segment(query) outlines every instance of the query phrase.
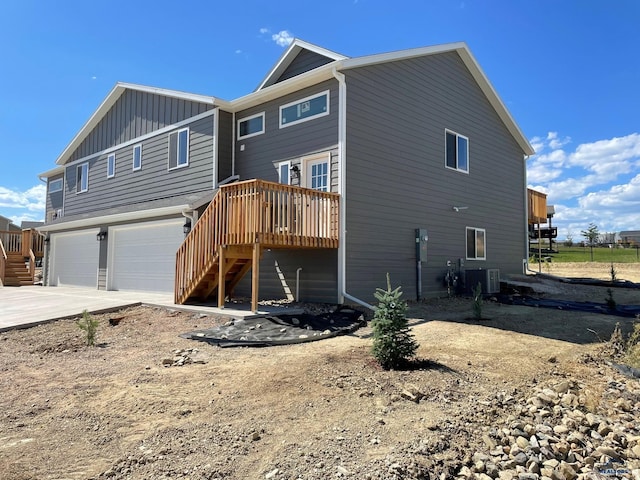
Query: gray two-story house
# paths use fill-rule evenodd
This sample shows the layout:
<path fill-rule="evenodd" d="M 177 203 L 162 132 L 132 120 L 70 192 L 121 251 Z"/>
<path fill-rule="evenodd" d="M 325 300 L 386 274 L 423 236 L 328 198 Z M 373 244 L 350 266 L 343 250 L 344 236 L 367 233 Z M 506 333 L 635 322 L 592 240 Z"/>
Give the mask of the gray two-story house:
<path fill-rule="evenodd" d="M 296 39 L 252 94 L 230 101 L 207 96 L 118 83 L 56 161 L 57 167 L 40 175 L 48 181 L 46 224 L 39 229 L 48 236 L 45 280 L 48 285 L 74 285 L 112 290 L 128 289 L 174 292 L 177 303 L 217 295 L 220 305 L 231 291 L 254 298 L 298 298 L 304 301 L 371 303 L 375 289 L 385 285 L 387 271 L 394 285 L 401 284 L 408 297 L 442 294 L 446 271 L 489 269 L 503 273 L 520 273 L 527 254 L 527 208 L 525 158 L 534 152 L 464 42 L 354 58 L 349 58 Z"/>

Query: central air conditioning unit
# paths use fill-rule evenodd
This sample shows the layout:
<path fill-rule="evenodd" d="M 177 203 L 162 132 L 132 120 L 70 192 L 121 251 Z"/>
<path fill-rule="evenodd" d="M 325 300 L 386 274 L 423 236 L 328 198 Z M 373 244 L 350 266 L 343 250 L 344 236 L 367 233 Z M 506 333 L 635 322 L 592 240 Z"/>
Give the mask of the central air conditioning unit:
<path fill-rule="evenodd" d="M 473 270 L 467 269 L 465 272 L 465 289 L 467 293 L 471 294 L 479 282 L 481 285 L 483 295 L 484 294 L 492 294 L 500 292 L 500 273 L 499 269 L 477 269 Z"/>

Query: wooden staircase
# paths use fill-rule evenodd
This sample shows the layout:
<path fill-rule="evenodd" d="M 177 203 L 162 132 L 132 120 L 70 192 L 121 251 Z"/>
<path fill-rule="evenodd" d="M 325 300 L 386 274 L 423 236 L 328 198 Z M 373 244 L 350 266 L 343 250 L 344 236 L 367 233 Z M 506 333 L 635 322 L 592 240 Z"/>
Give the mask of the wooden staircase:
<path fill-rule="evenodd" d="M 7 260 L 5 266 L 5 277 L 3 282 L 5 286 L 24 286 L 33 284 L 33 278 L 25 262 L 24 257 L 20 254 L 11 254 L 7 256 Z"/>
<path fill-rule="evenodd" d="M 0 285 L 5 286 L 24 286 L 33 284 L 35 275 L 35 267 L 36 257 L 43 257 L 44 239 L 35 230 L 29 229 L 21 231 L 0 231 Z"/>
<path fill-rule="evenodd" d="M 244 276 L 252 270 L 252 310 L 257 311 L 259 261 L 265 248 L 338 248 L 339 195 L 335 194 L 259 180 L 251 180 L 222 186 L 194 226 L 176 254 L 176 267 L 174 299 L 176 304 L 183 304 L 191 300 L 203 301 L 217 292 L 218 307 L 224 307 L 226 292 L 231 292 Z"/>

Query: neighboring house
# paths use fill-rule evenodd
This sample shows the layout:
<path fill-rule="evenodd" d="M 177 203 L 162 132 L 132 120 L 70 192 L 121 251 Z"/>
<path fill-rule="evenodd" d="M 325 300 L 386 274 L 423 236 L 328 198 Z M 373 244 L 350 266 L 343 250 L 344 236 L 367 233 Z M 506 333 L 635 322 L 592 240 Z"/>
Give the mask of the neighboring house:
<path fill-rule="evenodd" d="M 14 224 L 12 220 L 3 216 L 0 216 L 0 231 L 20 231 L 20 228 L 16 225 Z"/>
<path fill-rule="evenodd" d="M 385 286 L 388 272 L 393 285 L 402 285 L 407 298 L 442 294 L 449 263 L 456 270 L 499 269 L 501 273 L 521 273 L 527 254 L 527 202 L 524 158 L 534 152 L 464 42 L 353 58 L 349 58 L 296 39 L 254 92 L 233 101 L 119 82 L 55 162 L 59 166 L 40 175 L 48 181 L 46 223 L 40 230 L 48 235 L 47 285 L 79 285 L 108 289 L 174 291 L 178 302 L 235 289 L 235 294 L 256 296 L 257 283 L 260 298 L 288 298 L 336 303 L 347 301 L 372 302 L 374 289 Z"/>
<path fill-rule="evenodd" d="M 626 246 L 635 246 L 640 245 L 640 230 L 636 231 L 621 231 L 618 236 L 618 242 Z"/>
<path fill-rule="evenodd" d="M 27 229 L 35 229 L 44 225 L 44 222 L 40 221 L 23 221 L 21 222 L 21 226 L 20 228 L 24 230 Z"/>

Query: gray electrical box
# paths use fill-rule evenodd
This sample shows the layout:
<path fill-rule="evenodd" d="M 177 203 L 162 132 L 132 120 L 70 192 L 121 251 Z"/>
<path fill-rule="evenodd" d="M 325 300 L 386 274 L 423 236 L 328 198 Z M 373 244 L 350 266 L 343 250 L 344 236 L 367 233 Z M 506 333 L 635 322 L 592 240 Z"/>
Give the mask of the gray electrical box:
<path fill-rule="evenodd" d="M 416 254 L 416 260 L 419 262 L 423 261 L 427 261 L 427 250 L 428 236 L 427 229 L 415 229 Z"/>

